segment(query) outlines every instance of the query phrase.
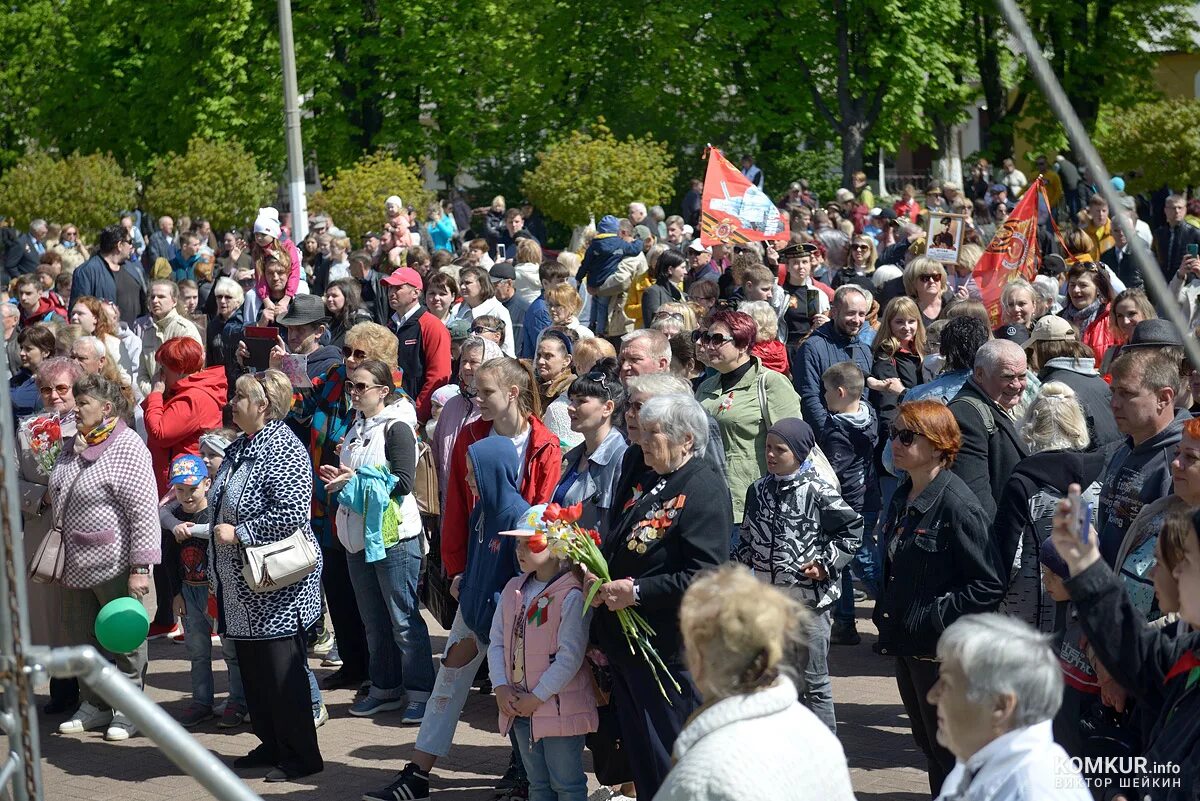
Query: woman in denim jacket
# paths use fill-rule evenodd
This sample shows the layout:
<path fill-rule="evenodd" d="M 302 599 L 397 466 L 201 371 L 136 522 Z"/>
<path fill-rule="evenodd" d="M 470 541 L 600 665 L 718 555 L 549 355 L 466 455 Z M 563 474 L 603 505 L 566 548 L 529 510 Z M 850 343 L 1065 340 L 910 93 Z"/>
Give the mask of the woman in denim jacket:
<path fill-rule="evenodd" d="M 894 494 L 884 529 L 885 556 L 882 592 L 872 617 L 880 632 L 877 651 L 894 657 L 898 688 L 918 745 L 927 757 L 932 794 L 937 797 L 944 779 L 955 764 L 954 756 L 936 741 L 937 713 L 926 697 L 939 675 L 935 658 L 937 641 L 946 627 L 965 614 L 996 611 L 1006 590 L 998 551 L 989 534 L 989 522 L 976 496 L 950 469 L 961 445 L 961 433 L 951 411 L 941 402 L 928 400 L 901 404 L 890 432 L 896 466 L 908 473 Z"/>

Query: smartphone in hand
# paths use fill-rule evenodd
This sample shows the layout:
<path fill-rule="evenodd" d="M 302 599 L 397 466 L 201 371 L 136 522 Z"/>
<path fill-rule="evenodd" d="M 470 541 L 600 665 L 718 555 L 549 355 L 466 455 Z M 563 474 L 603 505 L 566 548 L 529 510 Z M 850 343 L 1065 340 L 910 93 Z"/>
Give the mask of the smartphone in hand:
<path fill-rule="evenodd" d="M 1083 501 L 1078 489 L 1077 485 L 1073 485 L 1073 490 L 1068 494 L 1067 498 L 1071 508 L 1070 516 L 1068 520 L 1068 527 L 1074 535 L 1078 537 L 1085 544 L 1089 542 L 1092 516 L 1092 503 Z"/>

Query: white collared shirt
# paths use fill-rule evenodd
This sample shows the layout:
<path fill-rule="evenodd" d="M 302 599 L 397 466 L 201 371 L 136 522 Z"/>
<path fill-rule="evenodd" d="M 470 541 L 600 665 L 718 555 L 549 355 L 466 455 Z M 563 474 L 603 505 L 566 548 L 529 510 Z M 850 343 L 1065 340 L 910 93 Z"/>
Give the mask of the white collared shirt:
<path fill-rule="evenodd" d="M 1009 732 L 997 738 L 972 755 L 966 763 L 958 762 L 945 781 L 937 801 L 1042 801 L 1050 799 L 1057 801 L 1090 801 L 1092 795 L 1064 749 L 1053 741 L 1052 721 L 1043 722 Z"/>

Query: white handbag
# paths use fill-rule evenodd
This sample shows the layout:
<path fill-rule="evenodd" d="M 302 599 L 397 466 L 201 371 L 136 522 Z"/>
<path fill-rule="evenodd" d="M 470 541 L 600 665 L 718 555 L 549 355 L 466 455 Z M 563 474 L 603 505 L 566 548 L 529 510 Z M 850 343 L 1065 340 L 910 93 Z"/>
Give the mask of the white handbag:
<path fill-rule="evenodd" d="M 243 576 L 250 589 L 259 593 L 268 593 L 299 582 L 315 570 L 318 562 L 316 547 L 304 528 L 299 528 L 291 535 L 281 541 L 257 546 L 244 547 L 245 554 Z"/>

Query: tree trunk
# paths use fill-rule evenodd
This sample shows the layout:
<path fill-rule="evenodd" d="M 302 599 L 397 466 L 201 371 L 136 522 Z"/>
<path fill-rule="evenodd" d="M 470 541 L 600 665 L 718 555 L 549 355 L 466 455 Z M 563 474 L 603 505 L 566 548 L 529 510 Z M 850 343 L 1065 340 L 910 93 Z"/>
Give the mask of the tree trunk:
<path fill-rule="evenodd" d="M 841 147 L 843 163 L 842 186 L 848 188 L 853 186 L 852 175 L 857 172 L 862 170 L 864 162 L 864 150 L 868 125 L 864 119 L 843 119 L 844 125 L 841 140 Z"/>
<path fill-rule="evenodd" d="M 938 155 L 934 171 L 935 177 L 941 180 L 955 183 L 959 186 L 963 187 L 963 178 L 961 144 L 962 126 L 939 123 L 935 123 L 934 128 L 937 143 Z"/>

